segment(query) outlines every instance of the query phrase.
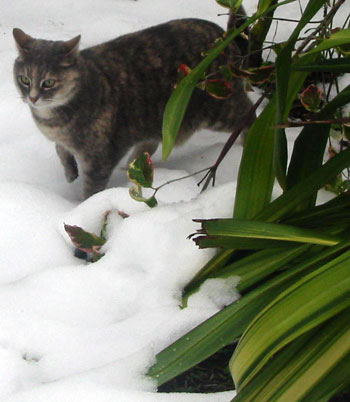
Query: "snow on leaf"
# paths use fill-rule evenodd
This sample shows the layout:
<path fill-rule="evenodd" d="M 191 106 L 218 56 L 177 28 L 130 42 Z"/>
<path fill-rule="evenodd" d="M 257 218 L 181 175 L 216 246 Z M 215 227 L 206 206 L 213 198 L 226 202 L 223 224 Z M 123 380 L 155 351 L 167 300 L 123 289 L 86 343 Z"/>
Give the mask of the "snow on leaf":
<path fill-rule="evenodd" d="M 100 236 L 100 238 L 106 241 L 107 239 L 107 227 L 109 214 L 112 212 L 109 210 L 107 211 L 106 211 L 103 218 L 101 231 Z"/>
<path fill-rule="evenodd" d="M 106 240 L 103 238 L 93 233 L 88 232 L 78 226 L 73 226 L 64 224 L 65 231 L 66 231 L 73 243 L 75 247 L 87 253 L 94 253 L 98 252 L 101 247 L 105 244 Z"/>

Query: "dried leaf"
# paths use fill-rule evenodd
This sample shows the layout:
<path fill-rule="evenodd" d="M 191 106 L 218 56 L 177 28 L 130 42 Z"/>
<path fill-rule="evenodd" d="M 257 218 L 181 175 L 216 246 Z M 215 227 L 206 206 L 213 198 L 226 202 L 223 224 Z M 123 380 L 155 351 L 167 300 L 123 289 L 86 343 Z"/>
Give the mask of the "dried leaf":
<path fill-rule="evenodd" d="M 128 218 L 129 217 L 131 216 L 123 211 L 119 210 L 117 212 L 119 216 L 120 216 L 124 219 Z"/>

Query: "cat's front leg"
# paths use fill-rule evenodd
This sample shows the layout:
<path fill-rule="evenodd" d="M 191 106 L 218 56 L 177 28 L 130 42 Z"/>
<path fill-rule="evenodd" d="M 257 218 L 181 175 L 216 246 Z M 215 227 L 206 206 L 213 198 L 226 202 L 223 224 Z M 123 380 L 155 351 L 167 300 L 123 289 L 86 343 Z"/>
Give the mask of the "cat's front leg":
<path fill-rule="evenodd" d="M 57 154 L 59 157 L 64 168 L 65 176 L 68 182 L 70 183 L 74 181 L 78 176 L 78 166 L 76 161 L 73 155 L 67 150 L 62 146 L 58 144 L 56 144 L 56 150 Z"/>

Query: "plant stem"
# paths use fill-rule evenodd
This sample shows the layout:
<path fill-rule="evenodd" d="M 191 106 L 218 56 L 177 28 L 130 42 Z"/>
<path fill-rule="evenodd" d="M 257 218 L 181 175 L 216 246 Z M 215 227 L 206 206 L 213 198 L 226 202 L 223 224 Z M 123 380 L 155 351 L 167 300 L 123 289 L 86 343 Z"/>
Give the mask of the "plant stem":
<path fill-rule="evenodd" d="M 301 127 L 308 125 L 317 124 L 343 124 L 350 123 L 350 118 L 344 118 L 346 117 L 337 119 L 321 120 L 315 120 L 296 122 L 288 122 L 284 124 L 277 125 L 274 127 L 279 128 Z"/>
<path fill-rule="evenodd" d="M 210 169 L 211 168 L 205 168 L 191 174 L 174 179 L 168 181 L 164 183 L 157 187 L 153 187 L 151 188 L 155 191 L 154 192 L 153 196 L 155 196 L 158 191 L 165 186 L 175 182 L 183 180 L 194 176 Z"/>
<path fill-rule="evenodd" d="M 239 126 L 234 130 L 225 144 L 218 158 L 214 164 L 209 168 L 207 174 L 203 178 L 198 184 L 199 186 L 205 180 L 203 187 L 202 192 L 206 190 L 210 182 L 213 181 L 213 187 L 215 184 L 215 180 L 216 172 L 220 164 L 227 154 L 238 137 L 241 132 L 247 127 L 248 123 L 254 116 L 257 109 L 260 105 L 263 100 L 267 95 L 269 91 L 265 91 L 255 104 L 249 110 L 241 121 Z"/>
<path fill-rule="evenodd" d="M 337 2 L 331 9 L 320 24 L 314 31 L 311 35 L 307 37 L 296 51 L 294 55 L 294 57 L 301 53 L 309 43 L 312 39 L 313 40 L 316 35 L 329 24 L 332 19 L 337 12 L 340 7 L 345 3 L 345 0 L 338 0 Z M 308 51 L 314 46 L 314 42 L 309 49 L 305 50 Z"/>

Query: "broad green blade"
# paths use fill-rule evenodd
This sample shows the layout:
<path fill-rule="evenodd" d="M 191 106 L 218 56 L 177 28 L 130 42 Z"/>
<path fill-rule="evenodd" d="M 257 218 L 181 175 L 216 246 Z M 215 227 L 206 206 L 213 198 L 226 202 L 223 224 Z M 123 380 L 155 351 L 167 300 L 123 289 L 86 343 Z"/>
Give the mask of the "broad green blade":
<path fill-rule="evenodd" d="M 248 219 L 253 217 L 263 209 L 270 201 L 275 177 L 273 165 L 274 129 L 276 109 L 276 99 L 274 98 L 269 103 L 256 121 L 252 125 L 246 137 L 245 144 L 239 170 L 234 209 L 234 217 Z"/>
<path fill-rule="evenodd" d="M 156 361 L 147 374 L 157 381 L 158 386 L 166 382 L 202 361 L 238 338 L 257 314 L 283 291 L 301 278 L 307 273 L 316 269 L 320 265 L 349 248 L 350 241 L 327 249 L 323 252 L 316 254 L 285 271 L 243 296 L 238 300 L 201 324 L 156 355 Z"/>
<path fill-rule="evenodd" d="M 320 61 L 318 63 L 302 65 L 295 64 L 291 67 L 296 70 L 308 72 L 323 72 L 346 73 L 350 73 L 350 57 L 345 57 L 347 58 L 332 59 Z"/>
<path fill-rule="evenodd" d="M 328 376 L 338 365 L 342 365 L 344 358 L 350 357 L 350 323 L 349 318 L 350 310 L 346 310 L 329 320 L 325 324 L 310 331 L 296 339 L 275 355 L 273 359 L 245 386 L 239 392 L 233 402 L 254 402 L 258 397 L 259 402 L 292 402 L 296 401 L 319 402 L 330 390 L 339 388 L 339 380 L 329 380 Z M 319 387 L 323 387 L 322 392 L 313 392 Z M 341 379 L 345 378 L 339 373 Z"/>
<path fill-rule="evenodd" d="M 269 249 L 256 252 L 227 265 L 223 268 L 211 275 L 209 273 L 206 278 L 218 278 L 222 279 L 236 276 L 241 278 L 237 287 L 238 291 L 242 292 L 270 275 L 309 249 L 309 245 L 301 245 L 303 246 L 292 247 L 288 246 L 277 250 L 275 249 Z M 183 298 L 184 304 L 187 305 L 187 300 L 191 295 L 199 290 L 199 288 L 203 281 L 195 281 L 197 282 L 192 282 L 190 287 L 185 288 Z"/>
<path fill-rule="evenodd" d="M 350 220 L 350 198 L 346 193 L 340 195 L 325 203 L 316 207 L 313 207 L 294 214 L 289 218 L 282 220 L 282 223 L 290 225 L 294 225 L 304 227 L 317 228 L 321 227 L 324 228 L 332 226 L 340 226 L 344 223 L 349 226 Z"/>
<path fill-rule="evenodd" d="M 163 160 L 166 160 L 170 154 L 175 144 L 176 138 L 186 111 L 189 102 L 193 91 L 197 83 L 201 78 L 209 66 L 238 35 L 254 21 L 259 17 L 254 15 L 234 31 L 229 33 L 227 37 L 213 49 L 209 53 L 207 57 L 200 63 L 185 77 L 181 80 L 169 99 L 166 106 L 163 117 Z"/>
<path fill-rule="evenodd" d="M 228 263 L 234 251 L 235 250 L 221 250 L 209 260 L 187 285 L 184 287 L 183 292 L 182 307 L 187 307 L 187 302 L 188 296 L 198 289 L 200 285 L 204 282 L 204 280 L 211 277 L 215 277 L 218 272 Z"/>
<path fill-rule="evenodd" d="M 190 99 L 193 91 L 197 83 L 212 62 L 229 44 L 233 40 L 251 24 L 261 17 L 263 16 L 259 14 L 255 14 L 246 20 L 240 27 L 229 33 L 225 39 L 209 52 L 208 56 L 200 63 L 185 77 L 181 80 L 177 87 L 173 92 L 166 106 L 163 117 L 163 160 L 167 159 L 171 152 L 173 147 Z M 279 6 L 295 1 L 296 0 L 286 0 L 266 10 L 267 13 Z"/>
<path fill-rule="evenodd" d="M 163 384 L 204 360 L 225 346 L 233 342 L 239 337 L 250 322 L 256 315 L 260 311 L 280 293 L 286 287 L 275 283 L 272 285 L 263 287 L 244 296 L 236 302 L 221 311 L 160 352 L 156 357 L 156 362 L 146 374 L 156 380 L 158 386 Z"/>
<path fill-rule="evenodd" d="M 330 124 L 306 126 L 301 132 L 295 142 L 291 159 L 288 170 L 287 183 L 289 189 L 311 174 L 322 165 L 325 150 L 328 139 Z M 343 107 L 349 102 L 350 94 L 350 86 L 348 86 L 343 90 L 315 116 L 315 120 L 323 120 L 332 118 L 337 109 Z M 305 199 L 301 200 L 296 207 L 297 210 L 302 210 L 315 205 L 318 189 L 316 189 Z"/>
<path fill-rule="evenodd" d="M 309 245 L 300 245 L 296 247 L 286 247 L 280 250 L 270 249 L 259 251 L 237 261 L 237 262 L 228 265 L 215 277 L 221 279 L 228 278 L 234 276 L 240 277 L 240 281 L 236 288 L 241 292 L 254 285 L 278 270 L 285 269 L 288 263 L 289 263 L 309 250 Z"/>
<path fill-rule="evenodd" d="M 262 62 L 262 49 L 264 46 L 264 42 L 268 33 L 270 28 L 273 21 L 274 9 L 269 14 L 261 18 L 251 27 L 249 35 L 249 41 L 248 48 L 249 60 L 248 67 L 260 67 Z M 272 6 L 278 4 L 278 0 L 262 0 L 258 2 L 258 8 L 257 13 L 262 14 Z"/>
<path fill-rule="evenodd" d="M 350 29 L 343 29 L 334 33 L 328 38 L 323 40 L 313 49 L 307 53 L 303 54 L 303 56 L 318 53 L 322 51 L 337 47 L 338 46 L 345 45 L 350 43 Z"/>
<path fill-rule="evenodd" d="M 293 101 L 306 78 L 306 74 L 304 74 L 302 80 L 300 75 L 297 80 L 291 80 L 292 51 L 293 52 L 296 40 L 298 39 L 301 31 L 305 26 L 319 10 L 327 0 L 309 0 L 301 18 L 287 42 L 278 54 L 275 64 L 276 68 L 276 80 L 277 102 L 276 124 L 280 124 L 285 122 L 287 118 Z M 287 142 L 284 129 L 276 129 L 275 148 L 274 160 L 277 179 L 283 190 L 287 189 L 286 176 L 286 171 L 288 155 L 287 154 Z"/>
<path fill-rule="evenodd" d="M 253 402 L 257 401 L 261 394 L 266 389 L 267 385 L 271 386 L 270 383 L 274 387 L 275 383 L 279 385 L 276 378 L 294 357 L 302 351 L 305 344 L 316 335 L 317 329 L 314 329 L 299 337 L 294 341 L 289 344 L 278 353 L 274 357 L 266 366 L 255 375 L 253 379 L 242 388 L 231 402 Z M 260 402 L 264 401 L 264 396 L 262 398 Z"/>
<path fill-rule="evenodd" d="M 350 161 L 350 150 L 347 150 L 333 158 L 321 167 L 314 171 L 286 193 L 279 197 L 270 204 L 266 206 L 261 212 L 253 218 L 257 220 L 273 222 L 283 217 L 287 218 L 289 212 L 293 210 L 299 203 L 307 199 L 311 196 L 349 165 Z M 185 293 L 191 289 L 194 284 L 195 287 L 206 278 L 219 271 L 232 255 L 234 250 L 225 250 L 208 262 L 199 275 L 194 278 L 193 282 L 191 281 Z M 244 218 L 244 211 L 250 212 L 249 210 L 243 196 L 239 206 L 239 210 L 242 214 L 241 218 Z M 248 183 L 243 181 L 242 185 L 245 189 L 242 195 L 246 195 L 246 199 L 250 199 L 248 195 L 250 190 Z M 251 195 L 253 201 L 254 195 L 254 191 Z"/>
<path fill-rule="evenodd" d="M 300 201 L 307 199 L 311 195 L 329 182 L 338 174 L 350 164 L 350 149 L 347 149 L 334 157 L 318 169 L 299 182 L 284 194 L 279 197 L 261 211 L 258 215 L 254 217 L 256 220 L 267 221 L 276 221 L 282 217 L 286 217 L 288 213 L 296 207 Z"/>
<path fill-rule="evenodd" d="M 350 385 L 349 375 L 350 371 L 350 352 L 345 357 L 338 362 L 327 374 L 326 378 L 322 378 L 303 398 L 300 402 L 328 402 L 330 399 L 332 397 L 346 388 Z M 347 341 L 349 336 L 348 334 L 346 341 Z"/>
<path fill-rule="evenodd" d="M 350 307 L 350 278 L 349 274 L 350 264 L 350 251 L 347 251 L 303 278 L 292 286 L 278 297 L 265 309 L 257 316 L 243 335 L 231 361 L 231 370 L 238 388 L 244 387 L 269 360 L 275 354 L 290 342 L 343 310 Z"/>
<path fill-rule="evenodd" d="M 317 387 L 323 382 L 328 383 L 327 375 L 335 366 L 344 359 L 350 357 L 350 310 L 345 310 L 344 312 L 324 326 L 305 347 L 292 363 L 292 367 L 288 367 L 284 372 L 290 374 L 290 370 L 293 369 L 295 373 L 294 378 L 290 378 L 288 383 L 276 391 L 276 396 L 272 399 L 280 402 L 285 401 L 292 401 L 296 399 L 311 402 L 317 402 L 319 401 L 311 391 Z M 327 384 L 328 388 L 334 388 L 333 384 Z"/>
<path fill-rule="evenodd" d="M 295 226 L 285 225 L 278 223 L 260 222 L 241 219 L 214 219 L 202 221 L 202 229 L 198 233 L 206 233 L 206 237 L 200 236 L 194 240 L 200 247 L 205 239 L 207 244 L 211 239 L 219 245 L 221 240 L 226 245 L 232 244 L 232 248 L 237 248 L 242 242 L 248 246 L 251 244 L 253 249 L 260 248 L 259 245 L 264 243 L 259 241 L 260 239 L 269 240 L 276 240 L 281 243 L 286 242 L 294 242 L 318 244 L 326 246 L 332 246 L 339 243 L 344 239 L 340 236 L 336 236 L 311 229 L 306 229 Z M 254 247 L 255 241 L 257 245 Z"/>
<path fill-rule="evenodd" d="M 309 1 L 304 14 L 290 40 L 291 49 L 287 49 L 280 54 L 279 75 L 280 79 L 276 94 L 250 129 L 247 135 L 240 166 L 235 200 L 234 217 L 241 218 L 254 218 L 270 201 L 276 172 L 282 188 L 286 188 L 286 172 L 287 155 L 285 134 L 280 130 L 276 131 L 274 127 L 276 123 L 284 122 L 289 112 L 293 102 L 308 73 L 294 72 L 290 75 L 290 66 L 291 62 L 289 53 L 293 46 L 298 34 L 307 22 L 307 18 L 311 18 L 325 2 L 325 0 Z M 314 60 L 314 55 L 305 59 L 305 63 Z M 286 69 L 284 64 L 288 65 Z"/>
<path fill-rule="evenodd" d="M 260 239 L 240 237 L 210 236 L 197 236 L 194 240 L 197 245 L 200 249 L 209 248 L 219 248 L 232 250 L 232 248 L 236 248 L 242 250 L 257 250 L 272 249 L 277 250 L 285 248 L 285 241 L 278 240 L 264 239 Z M 288 243 L 294 247 L 298 246 L 300 243 L 292 241 Z"/>

